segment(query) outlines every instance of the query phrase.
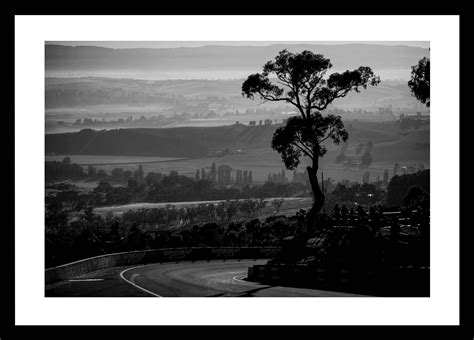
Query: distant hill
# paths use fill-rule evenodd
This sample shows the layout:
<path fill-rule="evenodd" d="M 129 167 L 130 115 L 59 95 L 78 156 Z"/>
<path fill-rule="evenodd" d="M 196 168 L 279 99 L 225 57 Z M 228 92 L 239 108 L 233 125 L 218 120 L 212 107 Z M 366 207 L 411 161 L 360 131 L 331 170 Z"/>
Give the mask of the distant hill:
<path fill-rule="evenodd" d="M 232 151 L 239 149 L 246 151 L 253 150 L 271 150 L 271 139 L 276 128 L 281 125 L 261 126 L 240 125 L 234 125 L 211 127 L 182 127 L 162 129 L 149 128 L 105 130 L 100 131 L 88 130 L 73 133 L 51 134 L 45 134 L 46 150 L 47 155 L 53 153 L 64 155 L 100 155 L 135 156 L 173 157 L 195 158 L 206 157 L 212 149 L 223 148 L 228 148 Z M 377 160 L 386 161 L 393 159 L 429 159 L 429 127 L 412 132 L 405 136 L 400 135 L 398 127 L 394 122 L 376 122 L 346 121 L 345 124 L 349 133 L 349 141 L 352 146 L 370 141 L 374 143 L 373 154 Z M 334 158 L 339 152 L 340 147 L 328 142 L 328 149 L 334 151 Z"/>
<path fill-rule="evenodd" d="M 214 148 L 228 148 L 232 149 L 269 147 L 272 135 L 277 126 L 264 126 L 252 127 L 244 125 L 232 125 L 216 127 L 187 127 L 163 129 L 121 129 L 105 131 L 84 130 L 76 133 L 46 134 L 46 153 L 69 154 L 143 156 L 174 157 L 204 157 Z"/>
<path fill-rule="evenodd" d="M 219 71 L 228 70 L 244 70 L 250 72 L 258 72 L 266 61 L 273 59 L 281 49 L 287 49 L 292 52 L 299 52 L 307 50 L 322 54 L 331 60 L 335 71 L 350 69 L 360 66 L 369 66 L 376 70 L 409 70 L 421 57 L 429 55 L 429 50 L 425 48 L 396 45 L 395 46 L 383 45 L 354 44 L 334 45 L 299 44 L 277 44 L 266 46 L 214 46 L 171 48 L 163 48 L 157 49 L 147 48 L 116 49 L 91 46 L 77 46 L 45 45 L 45 57 L 46 73 L 50 75 L 57 71 L 72 72 L 94 72 L 99 71 L 120 73 L 133 71 L 142 72 L 151 72 L 167 74 L 178 73 L 182 75 L 182 79 L 186 79 L 187 73 L 198 70 L 207 72 L 211 75 Z"/>

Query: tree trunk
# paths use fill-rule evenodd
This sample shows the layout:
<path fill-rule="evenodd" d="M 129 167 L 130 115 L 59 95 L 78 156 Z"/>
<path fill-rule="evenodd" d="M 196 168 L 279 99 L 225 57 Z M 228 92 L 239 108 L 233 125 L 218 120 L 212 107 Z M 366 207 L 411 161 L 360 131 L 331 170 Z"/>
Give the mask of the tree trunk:
<path fill-rule="evenodd" d="M 313 160 L 312 167 L 308 166 L 307 169 L 311 187 L 313 194 L 313 205 L 308 214 L 308 225 L 309 229 L 308 232 L 311 232 L 315 226 L 317 222 L 318 213 L 323 208 L 324 202 L 325 197 L 319 185 L 317 177 L 318 167 L 318 157 L 316 156 Z"/>

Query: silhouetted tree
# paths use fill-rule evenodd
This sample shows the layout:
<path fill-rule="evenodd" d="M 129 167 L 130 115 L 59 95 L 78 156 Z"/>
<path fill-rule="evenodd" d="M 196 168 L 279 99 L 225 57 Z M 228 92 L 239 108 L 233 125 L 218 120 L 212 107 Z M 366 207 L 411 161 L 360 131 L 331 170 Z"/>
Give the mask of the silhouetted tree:
<path fill-rule="evenodd" d="M 294 106 L 300 115 L 288 119 L 285 126 L 278 128 L 273 135 L 272 148 L 279 152 L 287 168 L 293 170 L 299 165 L 301 156 L 308 156 L 313 163 L 307 169 L 314 198 L 314 203 L 308 215 L 309 221 L 313 224 L 324 203 L 324 195 L 319 186 L 317 178 L 317 172 L 319 168 L 319 159 L 327 152 L 326 148 L 322 143 L 328 139 L 332 139 L 335 144 L 347 140 L 348 135 L 340 116 L 329 114 L 325 116 L 321 114 L 334 100 L 344 97 L 351 91 L 359 92 L 361 87 L 365 89 L 369 85 L 377 85 L 381 79 L 374 74 L 370 67 L 361 67 L 352 71 L 348 70 L 342 73 L 334 73 L 325 79 L 326 71 L 332 67 L 331 61 L 320 54 L 307 51 L 295 54 L 283 49 L 273 61 L 268 61 L 263 68 L 263 72 L 250 75 L 242 85 L 242 95 L 252 100 L 256 94 L 264 101 L 281 101 Z M 270 75 L 276 76 L 276 82 L 270 79 Z"/>
<path fill-rule="evenodd" d="M 216 182 L 216 177 L 217 173 L 216 166 L 215 162 L 213 162 L 211 168 L 211 180 L 213 183 Z"/>
<path fill-rule="evenodd" d="M 132 177 L 133 173 L 131 170 L 125 170 L 123 173 L 123 177 L 124 179 L 128 179 Z"/>
<path fill-rule="evenodd" d="M 421 201 L 427 197 L 428 197 L 428 194 L 424 191 L 420 185 L 412 185 L 408 190 L 408 191 L 402 201 L 402 203 L 406 206 L 411 206 L 416 205 Z"/>
<path fill-rule="evenodd" d="M 99 182 L 98 186 L 95 188 L 93 190 L 94 193 L 105 193 L 109 192 L 114 189 L 113 188 L 108 182 Z"/>
<path fill-rule="evenodd" d="M 430 58 L 425 57 L 418 61 L 418 65 L 412 66 L 411 78 L 407 85 L 410 87 L 412 93 L 421 103 L 426 104 L 427 107 L 430 107 Z"/>
<path fill-rule="evenodd" d="M 139 179 L 143 179 L 144 175 L 144 172 L 141 164 L 140 164 L 137 171 L 137 176 Z"/>
<path fill-rule="evenodd" d="M 121 179 L 123 175 L 123 169 L 121 168 L 114 168 L 111 172 L 111 174 L 114 178 Z"/>
<path fill-rule="evenodd" d="M 97 171 L 97 176 L 101 178 L 106 177 L 107 175 L 105 171 L 106 170 L 100 169 Z"/>
<path fill-rule="evenodd" d="M 399 175 L 392 177 L 387 187 L 387 204 L 390 206 L 394 206 L 402 204 L 403 200 L 410 189 L 411 186 L 420 186 L 428 195 L 430 191 L 430 170 L 428 169 L 413 174 Z"/>
<path fill-rule="evenodd" d="M 95 177 L 96 175 L 96 168 L 95 168 L 91 165 L 89 165 L 88 168 L 88 176 L 91 177 Z"/>

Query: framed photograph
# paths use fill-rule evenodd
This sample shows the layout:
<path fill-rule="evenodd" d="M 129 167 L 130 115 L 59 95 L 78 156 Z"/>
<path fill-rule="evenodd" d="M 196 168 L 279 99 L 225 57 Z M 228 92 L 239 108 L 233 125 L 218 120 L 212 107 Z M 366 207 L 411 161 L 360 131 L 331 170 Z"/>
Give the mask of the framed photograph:
<path fill-rule="evenodd" d="M 459 238 L 459 16 L 451 15 L 40 15 L 15 15 L 15 325 L 460 325 Z"/>

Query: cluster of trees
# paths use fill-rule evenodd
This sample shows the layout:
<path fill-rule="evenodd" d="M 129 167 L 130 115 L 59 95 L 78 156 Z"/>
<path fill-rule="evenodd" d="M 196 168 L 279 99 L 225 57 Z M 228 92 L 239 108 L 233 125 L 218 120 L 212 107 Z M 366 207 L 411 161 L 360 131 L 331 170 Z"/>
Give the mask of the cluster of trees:
<path fill-rule="evenodd" d="M 366 206 L 385 203 L 386 197 L 386 191 L 381 188 L 380 185 L 372 183 L 364 183 L 366 184 L 354 183 L 349 184 L 343 183 L 337 183 L 334 189 L 326 194 L 326 206 L 330 212 L 336 204 L 343 204 L 350 208 L 359 205 Z"/>
<path fill-rule="evenodd" d="M 154 176 L 162 179 L 158 182 L 153 181 L 154 175 L 150 175 L 139 181 L 130 178 L 128 187 L 113 188 L 110 184 L 103 182 L 96 187 L 91 195 L 95 201 L 87 201 L 72 187 L 57 193 L 56 198 L 47 197 L 46 222 L 46 259 L 47 267 L 55 266 L 91 256 L 122 251 L 168 247 L 205 246 L 259 246 L 280 245 L 284 237 L 297 236 L 308 220 L 304 210 L 291 217 L 275 216 L 260 222 L 256 217 L 266 205 L 264 199 L 249 199 L 238 201 L 228 201 L 215 205 L 202 204 L 193 207 L 177 208 L 169 205 L 161 209 L 144 209 L 126 212 L 120 216 L 95 214 L 89 204 L 98 205 L 98 200 L 123 191 L 129 201 L 144 193 L 150 185 L 157 185 L 163 181 L 180 185 L 184 183 L 200 184 L 188 178 L 175 173 L 171 176 Z M 415 174 L 392 177 L 388 191 L 390 196 L 389 205 L 415 206 L 421 202 L 429 202 L 429 169 Z M 326 211 L 330 213 L 336 203 L 352 208 L 356 202 L 360 205 L 378 204 L 385 199 L 385 191 L 375 184 L 345 183 L 336 184 L 326 195 Z M 256 188 L 262 193 L 271 193 L 278 188 L 288 189 L 289 185 L 277 185 L 272 182 Z M 334 221 L 326 216 L 320 223 L 318 230 L 333 226 Z M 276 213 L 280 211 L 283 200 L 277 199 L 270 202 Z M 248 195 L 254 195 L 258 192 L 248 191 Z M 345 221 L 353 226 L 355 220 Z M 71 210 L 76 210 L 73 218 L 71 218 Z M 310 262 L 313 254 L 304 260 Z"/>
<path fill-rule="evenodd" d="M 218 204 L 200 204 L 196 206 L 190 206 L 177 208 L 170 204 L 163 208 L 147 209 L 129 210 L 122 215 L 122 221 L 126 223 L 136 224 L 147 229 L 166 229 L 170 227 L 183 227 L 199 223 L 208 223 L 215 222 L 223 224 L 238 219 L 249 219 L 257 216 L 266 205 L 267 202 L 263 199 L 247 199 L 243 200 L 225 201 Z"/>
<path fill-rule="evenodd" d="M 266 183 L 260 186 L 246 186 L 240 189 L 235 188 L 215 187 L 211 181 L 205 180 L 196 181 L 189 177 L 180 175 L 173 170 L 169 175 L 151 172 L 144 177 L 138 173 L 137 177 L 134 176 L 128 179 L 126 186 L 114 186 L 102 180 L 91 193 L 79 193 L 73 188 L 48 197 L 47 202 L 58 202 L 69 196 L 64 202 L 68 202 L 75 206 L 74 210 L 82 209 L 87 205 L 98 206 L 148 202 L 157 203 L 186 202 L 206 200 L 228 200 L 277 197 L 307 196 L 309 188 L 301 183 Z"/>
<path fill-rule="evenodd" d="M 101 206 L 144 202 L 165 203 L 210 200 L 262 199 L 272 197 L 307 197 L 311 192 L 309 185 L 297 182 L 283 183 L 268 182 L 259 186 L 247 186 L 240 189 L 234 188 L 217 188 L 210 181 L 204 180 L 196 181 L 189 177 L 180 175 L 176 172 L 172 172 L 168 175 L 151 172 L 144 176 L 141 171 L 136 171 L 135 175 L 129 179 L 126 186 L 113 186 L 107 182 L 100 182 L 96 188 L 90 193 L 80 193 L 74 187 L 59 191 L 54 195 L 48 196 L 46 200 L 48 204 L 58 202 L 70 204 L 73 210 L 80 210 L 89 205 L 94 206 Z M 331 209 L 337 203 L 344 204 L 349 207 L 360 205 L 386 204 L 390 206 L 401 205 L 403 199 L 411 186 L 420 185 L 425 192 L 429 193 L 429 169 L 412 175 L 394 176 L 385 190 L 380 183 L 367 183 L 363 184 L 345 181 L 334 184 L 334 180 L 326 179 L 324 185 L 326 198 L 325 209 Z"/>
<path fill-rule="evenodd" d="M 87 177 L 82 168 L 82 167 L 76 164 L 71 164 L 71 161 L 69 157 L 65 157 L 62 162 L 55 161 L 49 162 L 45 162 L 45 175 L 46 179 L 56 179 L 56 180 L 60 179 L 81 178 Z"/>
<path fill-rule="evenodd" d="M 71 163 L 70 157 L 65 157 L 62 162 L 56 161 L 49 161 L 45 162 L 45 176 L 47 180 L 69 179 L 88 178 L 93 180 L 110 179 L 116 181 L 126 181 L 131 178 L 140 179 L 144 179 L 144 172 L 141 164 L 138 166 L 137 170 L 133 171 L 129 170 L 124 170 L 121 168 L 115 168 L 109 173 L 102 169 L 98 169 L 92 165 L 87 165 L 87 171 L 84 171 L 83 167 L 75 163 Z"/>
<path fill-rule="evenodd" d="M 286 176 L 284 169 L 283 170 L 282 168 L 281 173 L 276 173 L 268 174 L 267 182 L 280 183 L 288 183 L 289 181 L 287 177 Z"/>
<path fill-rule="evenodd" d="M 422 203 L 429 208 L 430 176 L 430 170 L 426 169 L 411 174 L 397 175 L 391 178 L 386 188 L 381 182 L 367 183 L 362 184 L 357 182 L 341 181 L 330 187 L 325 180 L 325 188 L 333 188 L 326 191 L 326 204 L 325 202 L 326 211 L 332 211 L 335 205 L 345 205 L 348 209 L 360 206 L 369 206 L 376 205 L 388 207 L 411 206 L 416 206 Z"/>
<path fill-rule="evenodd" d="M 150 249 L 180 247 L 231 246 L 278 246 L 283 238 L 294 235 L 300 224 L 299 217 L 272 216 L 263 221 L 256 219 L 251 219 L 221 223 L 212 222 L 195 224 L 190 224 L 179 229 L 159 228 L 146 228 L 148 218 L 155 218 L 161 212 L 151 210 L 147 212 L 127 213 L 120 217 L 109 215 L 104 217 L 93 213 L 92 209 L 88 208 L 74 221 L 68 221 L 67 212 L 59 208 L 48 209 L 46 217 L 46 268 L 93 256 L 116 252 Z M 169 219 L 179 219 L 174 215 L 182 213 L 175 209 L 169 209 Z M 252 211 L 258 208 L 259 201 L 247 202 L 258 207 L 239 207 L 245 210 Z M 229 211 L 225 211 L 222 217 L 227 220 Z M 236 208 L 232 203 L 230 207 Z"/>
<path fill-rule="evenodd" d="M 324 229 L 318 229 L 306 243 L 306 247 L 302 251 L 300 263 L 311 265 L 321 264 L 326 265 L 348 265 L 353 268 L 361 267 L 372 268 L 408 266 L 415 266 L 420 267 L 429 266 L 429 221 L 429 214 L 421 212 L 416 216 L 411 216 L 410 221 L 414 223 L 418 222 L 418 232 L 404 237 L 403 247 L 398 241 L 400 237 L 399 222 L 393 219 L 379 219 L 372 215 L 370 221 L 365 217 L 351 222 L 348 227 L 340 227 L 336 228 L 332 226 Z M 387 234 L 381 232 L 381 226 L 392 226 Z M 273 261 L 283 261 L 278 258 Z"/>
<path fill-rule="evenodd" d="M 425 196 L 429 195 L 430 189 L 430 172 L 428 168 L 427 170 L 419 171 L 415 173 L 411 174 L 399 175 L 394 176 L 390 181 L 387 188 L 387 204 L 391 206 L 397 206 L 410 203 L 411 198 L 405 198 L 409 193 L 410 187 L 418 187 L 423 192 Z M 428 203 L 427 198 L 426 203 Z"/>
<path fill-rule="evenodd" d="M 139 165 L 137 170 L 133 171 L 129 170 L 124 170 L 121 168 L 115 168 L 112 170 L 110 175 L 115 179 L 119 180 L 124 179 L 122 180 L 127 180 L 130 178 L 142 179 L 144 176 L 144 172 L 142 166 L 143 165 Z"/>
<path fill-rule="evenodd" d="M 124 170 L 121 168 L 116 168 L 112 169 L 110 173 L 104 172 L 106 171 L 102 169 L 98 169 L 92 165 L 88 165 L 87 176 L 91 179 L 99 179 L 106 180 L 104 179 L 113 180 L 119 182 L 126 182 L 131 178 L 140 180 L 143 179 L 145 174 L 141 163 L 135 171 L 129 170 Z"/>
<path fill-rule="evenodd" d="M 264 205 L 262 201 L 254 200 L 240 202 L 228 202 L 215 206 L 200 206 L 185 210 L 171 208 L 131 211 L 119 216 L 95 214 L 91 208 L 87 208 L 73 220 L 69 220 L 67 212 L 59 206 L 52 206 L 46 213 L 46 268 L 93 256 L 116 252 L 150 249 L 182 247 L 222 247 L 283 246 L 285 238 L 292 237 L 299 239 L 302 231 L 308 220 L 305 212 L 301 211 L 292 216 L 275 215 L 264 219 L 253 218 Z M 397 221 L 391 217 L 384 217 L 380 209 L 375 213 L 371 207 L 370 211 L 356 217 L 349 215 L 341 215 L 337 218 L 332 218 L 326 215 L 322 217 L 320 227 L 311 232 L 296 260 L 308 264 L 334 260 L 355 263 L 368 263 L 361 260 L 380 261 L 389 254 L 388 241 L 396 241 L 392 236 L 388 239 L 380 233 L 381 226 L 391 225 L 398 226 Z M 415 257 L 405 259 L 409 261 L 428 261 L 426 237 L 423 232 L 428 230 L 429 214 L 425 209 L 409 217 L 420 229 L 422 233 L 417 236 L 410 236 L 409 243 L 412 249 L 418 249 Z M 242 219 L 231 218 L 239 213 L 248 215 Z M 182 227 L 176 228 L 172 227 L 175 221 L 180 221 Z M 278 258 L 274 261 L 285 261 L 289 259 Z M 275 207 L 280 202 L 274 202 Z"/>

